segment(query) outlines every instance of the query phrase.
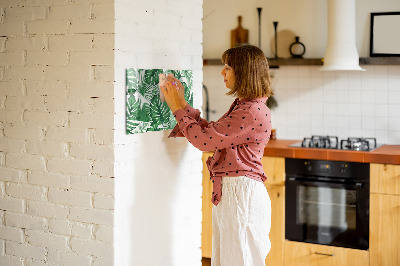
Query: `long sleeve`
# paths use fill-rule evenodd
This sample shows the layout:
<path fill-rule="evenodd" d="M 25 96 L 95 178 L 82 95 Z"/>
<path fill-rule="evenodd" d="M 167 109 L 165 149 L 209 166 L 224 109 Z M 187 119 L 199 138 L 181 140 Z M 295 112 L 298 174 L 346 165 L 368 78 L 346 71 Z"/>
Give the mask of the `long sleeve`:
<path fill-rule="evenodd" d="M 195 147 L 202 151 L 208 151 L 232 147 L 249 142 L 256 141 L 251 135 L 251 131 L 254 131 L 257 122 L 254 116 L 249 109 L 236 108 L 228 115 L 221 118 L 218 122 L 210 123 L 206 126 L 202 126 L 198 121 L 190 116 L 182 109 L 175 111 L 174 115 L 178 123 L 180 131 L 191 143 Z M 262 127 L 262 123 L 258 126 Z"/>
<path fill-rule="evenodd" d="M 193 107 L 188 104 L 187 104 L 184 110 L 185 114 L 192 118 L 199 123 L 200 126 L 204 127 L 208 126 L 210 122 L 200 117 L 200 112 L 198 109 L 194 109 Z M 172 131 L 168 137 L 185 137 L 180 130 L 179 125 L 180 124 L 177 124 Z"/>

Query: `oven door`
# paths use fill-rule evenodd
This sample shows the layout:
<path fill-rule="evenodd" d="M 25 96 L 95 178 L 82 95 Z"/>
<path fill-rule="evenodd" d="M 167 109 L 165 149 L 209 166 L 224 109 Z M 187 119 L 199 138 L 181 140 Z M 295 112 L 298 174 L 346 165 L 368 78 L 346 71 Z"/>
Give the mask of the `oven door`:
<path fill-rule="evenodd" d="M 323 181 L 317 179 L 310 181 L 310 178 L 286 177 L 286 200 L 285 213 L 286 217 L 285 230 L 286 239 L 296 241 L 352 248 L 367 250 L 369 246 L 369 187 L 368 183 L 354 183 Z"/>

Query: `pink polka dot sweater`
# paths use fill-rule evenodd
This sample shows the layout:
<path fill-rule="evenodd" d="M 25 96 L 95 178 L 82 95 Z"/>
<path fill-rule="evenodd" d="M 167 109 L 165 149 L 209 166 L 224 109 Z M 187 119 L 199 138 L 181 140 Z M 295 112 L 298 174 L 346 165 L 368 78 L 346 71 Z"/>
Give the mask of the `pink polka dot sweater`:
<path fill-rule="evenodd" d="M 261 163 L 264 150 L 270 138 L 271 122 L 270 111 L 266 105 L 267 97 L 263 98 L 235 100 L 228 111 L 217 122 L 209 122 L 200 117 L 200 111 L 187 105 L 185 109 L 175 110 L 174 115 L 178 123 L 169 136 L 170 137 L 186 137 L 191 144 L 202 151 L 214 151 L 214 155 L 207 160 L 207 165 L 213 184 L 213 193 L 211 201 L 214 205 L 218 205 L 221 199 L 221 181 L 224 176 L 245 176 L 263 182 L 267 179 Z"/>

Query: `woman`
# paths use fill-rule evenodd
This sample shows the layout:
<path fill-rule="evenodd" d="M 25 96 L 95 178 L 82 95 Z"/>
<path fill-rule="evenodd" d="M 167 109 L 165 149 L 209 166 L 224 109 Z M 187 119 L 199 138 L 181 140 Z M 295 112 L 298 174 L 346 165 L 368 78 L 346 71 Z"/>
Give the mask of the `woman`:
<path fill-rule="evenodd" d="M 213 240 L 212 265 L 232 266 L 237 265 L 265 265 L 265 259 L 270 249 L 269 235 L 271 219 L 271 203 L 266 189 L 263 183 L 266 179 L 261 162 L 264 149 L 269 140 L 271 127 L 270 111 L 266 105 L 266 100 L 272 93 L 268 64 L 265 56 L 259 48 L 251 45 L 244 45 L 226 50 L 222 56 L 222 61 L 225 65 L 221 72 L 226 86 L 229 90 L 228 95 L 232 95 L 237 97 L 228 111 L 216 122 L 209 122 L 204 119 L 200 118 L 200 111 L 194 109 L 185 102 L 183 95 L 183 87 L 177 79 L 171 77 L 162 89 L 167 103 L 174 115 L 178 123 L 169 137 L 178 137 L 185 136 L 191 144 L 202 151 L 214 151 L 213 157 L 208 158 L 207 164 L 213 184 L 213 193 L 212 197 L 213 207 Z"/>

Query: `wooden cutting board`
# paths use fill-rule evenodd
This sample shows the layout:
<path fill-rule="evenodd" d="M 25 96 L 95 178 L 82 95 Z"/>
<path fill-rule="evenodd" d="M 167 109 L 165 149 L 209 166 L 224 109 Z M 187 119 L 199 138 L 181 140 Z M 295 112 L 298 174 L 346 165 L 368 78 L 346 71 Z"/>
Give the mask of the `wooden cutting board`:
<path fill-rule="evenodd" d="M 240 16 L 238 16 L 238 26 L 236 29 L 232 30 L 231 31 L 231 48 L 235 47 L 239 44 L 241 44 L 248 43 L 249 35 L 249 31 L 241 26 L 242 17 Z"/>

